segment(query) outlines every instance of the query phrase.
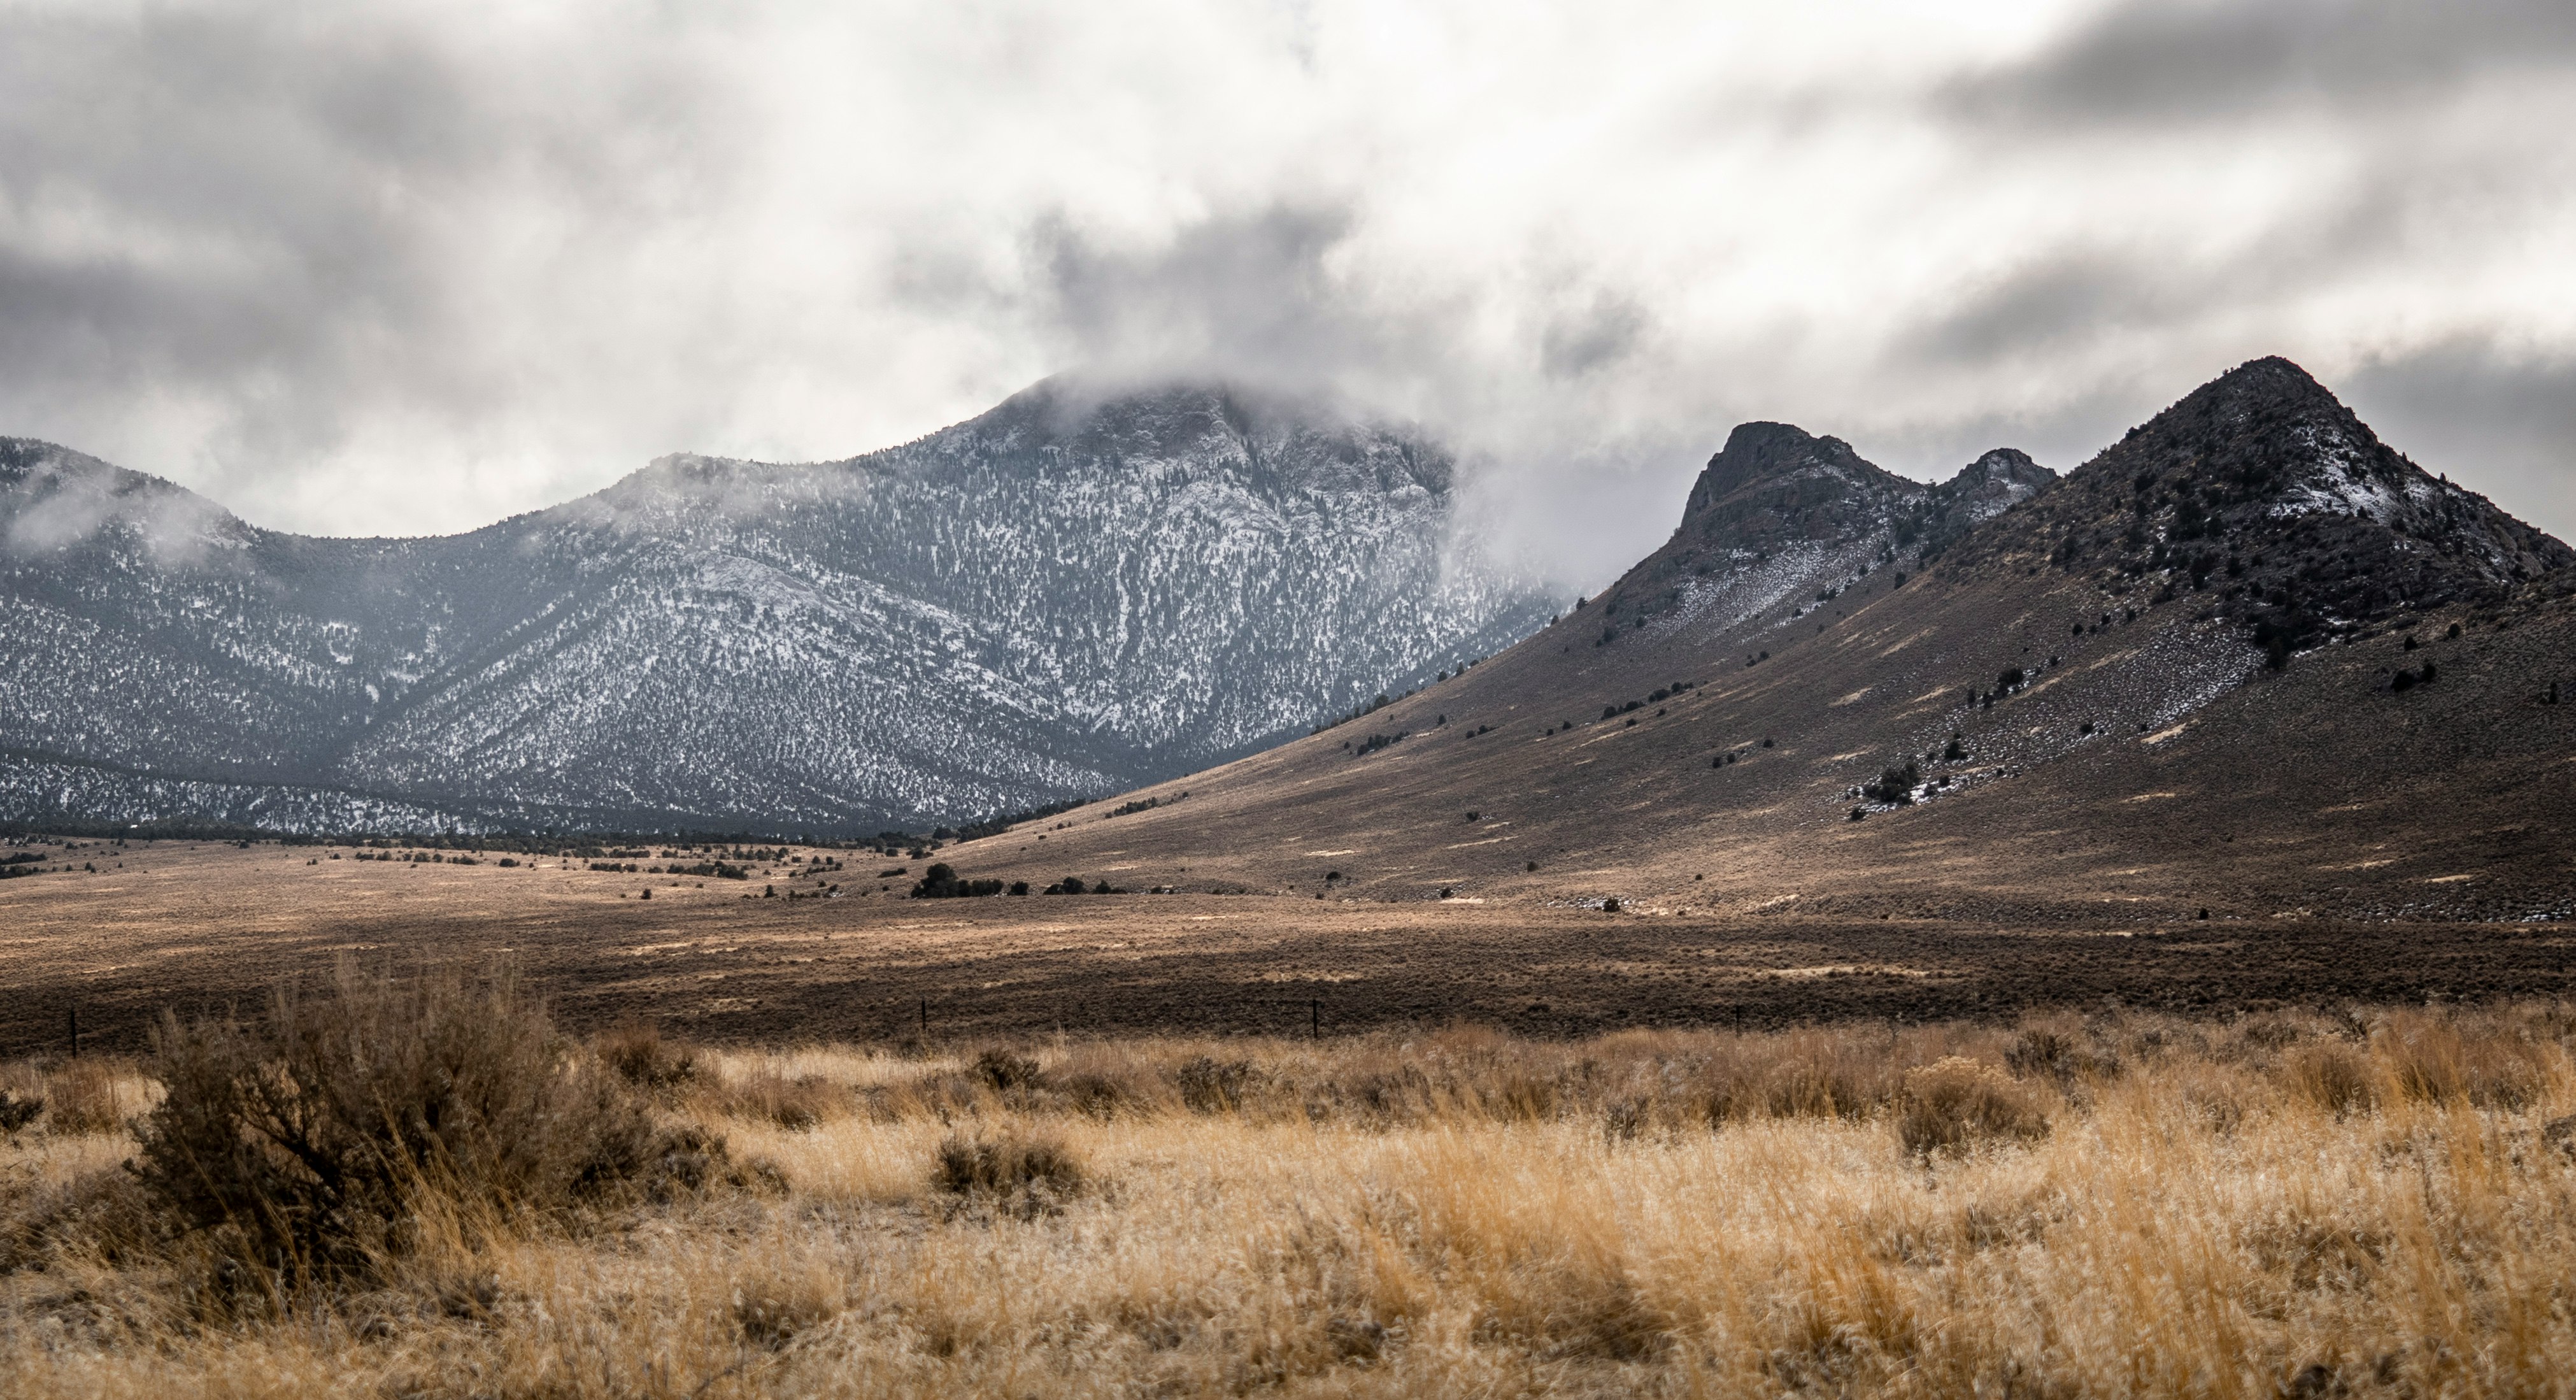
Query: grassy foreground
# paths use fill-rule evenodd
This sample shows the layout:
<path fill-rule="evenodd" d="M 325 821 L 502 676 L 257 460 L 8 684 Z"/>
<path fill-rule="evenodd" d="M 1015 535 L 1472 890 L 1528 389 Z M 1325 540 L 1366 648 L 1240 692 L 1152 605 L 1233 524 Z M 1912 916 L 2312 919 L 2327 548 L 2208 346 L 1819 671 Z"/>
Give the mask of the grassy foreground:
<path fill-rule="evenodd" d="M 1580 1043 L 1524 1042 L 1474 1028 L 1342 1040 L 1059 1043 L 904 1053 L 821 1047 L 755 1053 L 675 1047 L 640 1029 L 573 1043 L 509 988 L 458 983 L 403 994 L 345 977 L 338 1001 L 283 1003 L 266 1027 L 168 1029 L 157 1061 L 0 1066 L 18 1124 L 0 1151 L 0 1392 L 29 1396 L 381 1394 L 527 1396 L 1278 1394 L 1286 1395 L 1763 1394 L 2328 1396 L 2553 1393 L 2576 1376 L 2576 1006 L 2267 1014 L 2214 1024 L 2117 1013 L 2010 1026 L 1861 1026 L 1773 1035 L 1628 1033 Z M 276 1210 L 224 1195 L 232 1181 L 275 1195 Z M 211 1101 L 286 1110 L 224 1116 Z"/>

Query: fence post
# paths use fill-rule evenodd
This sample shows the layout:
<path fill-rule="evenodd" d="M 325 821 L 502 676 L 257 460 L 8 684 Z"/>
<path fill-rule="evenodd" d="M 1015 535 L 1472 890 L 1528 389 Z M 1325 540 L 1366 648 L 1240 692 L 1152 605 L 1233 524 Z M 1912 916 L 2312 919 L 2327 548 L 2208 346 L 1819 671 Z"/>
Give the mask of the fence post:
<path fill-rule="evenodd" d="M 77 1005 L 74 1001 L 67 1009 L 71 1055 L 74 1060 L 80 1058 L 80 1035 L 77 1014 Z"/>
<path fill-rule="evenodd" d="M 927 1000 L 926 996 L 920 999 L 920 1025 L 922 1037 L 926 1040 L 928 1033 L 927 1008 Z"/>
<path fill-rule="evenodd" d="M 1320 998 L 1310 998 L 1310 1039 L 1320 1040 Z"/>

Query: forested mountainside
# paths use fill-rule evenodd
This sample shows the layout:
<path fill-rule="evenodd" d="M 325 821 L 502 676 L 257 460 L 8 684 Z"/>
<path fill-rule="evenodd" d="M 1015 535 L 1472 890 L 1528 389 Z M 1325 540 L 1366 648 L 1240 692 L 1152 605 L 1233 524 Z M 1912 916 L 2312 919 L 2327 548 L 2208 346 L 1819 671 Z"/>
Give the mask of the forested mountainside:
<path fill-rule="evenodd" d="M 460 536 L 401 540 L 316 539 L 257 529 L 180 487 L 41 442 L 0 439 L 0 817 L 116 821 L 211 819 L 291 829 L 524 827 L 865 832 L 954 821 L 1130 787 L 1233 755 L 1535 630 L 1551 612 L 1541 589 L 1498 572 L 1453 538 L 1452 460 L 1423 436 L 1305 404 L 1201 385 L 1104 395 L 1058 379 L 913 444 L 842 461 L 791 466 L 673 455 L 592 496 Z"/>

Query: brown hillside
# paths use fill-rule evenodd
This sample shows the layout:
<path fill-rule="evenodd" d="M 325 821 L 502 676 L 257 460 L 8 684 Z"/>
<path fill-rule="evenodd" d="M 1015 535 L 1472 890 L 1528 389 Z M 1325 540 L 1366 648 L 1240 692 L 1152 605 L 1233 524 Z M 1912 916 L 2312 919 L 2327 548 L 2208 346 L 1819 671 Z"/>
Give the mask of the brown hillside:
<path fill-rule="evenodd" d="M 2520 919 L 2576 914 L 2565 829 L 2575 810 L 2576 706 L 2548 703 L 2554 685 L 2576 701 L 2576 613 L 2549 583 L 2575 558 L 2565 546 L 2400 459 L 2296 366 L 2265 359 L 2206 385 L 2058 483 L 2000 453 L 1941 488 L 1882 473 L 1838 441 L 1772 423 L 1740 427 L 1703 475 L 1675 538 L 1590 605 L 1497 657 L 1356 720 L 1233 764 L 943 852 L 965 877 L 1298 894 L 1361 901 L 1455 898 L 1724 914 L 1793 913 L 2102 925 L 2290 916 Z"/>

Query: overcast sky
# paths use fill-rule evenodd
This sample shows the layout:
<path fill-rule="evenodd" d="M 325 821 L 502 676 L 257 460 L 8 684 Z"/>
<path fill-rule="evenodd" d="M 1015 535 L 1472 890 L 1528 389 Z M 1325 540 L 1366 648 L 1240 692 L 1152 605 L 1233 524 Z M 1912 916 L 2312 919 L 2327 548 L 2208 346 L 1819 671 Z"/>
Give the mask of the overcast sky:
<path fill-rule="evenodd" d="M 1884 467 L 1928 478 L 2002 444 L 2068 469 L 2195 384 L 2260 353 L 2299 359 L 2403 450 L 2565 537 L 2576 523 L 2576 7 L 2565 0 L 2155 3 L 1200 3 L 552 4 L 0 3 L 0 434 L 41 436 L 197 487 L 258 524 L 328 534 L 461 530 L 591 490 L 670 450 L 797 460 L 847 456 L 952 423 L 1059 369 L 1225 375 L 1340 393 L 1440 427 L 1465 451 L 1496 535 L 1573 586 L 1595 585 L 1668 534 L 1694 471 L 1736 420 L 1773 417 L 1844 437 Z"/>

